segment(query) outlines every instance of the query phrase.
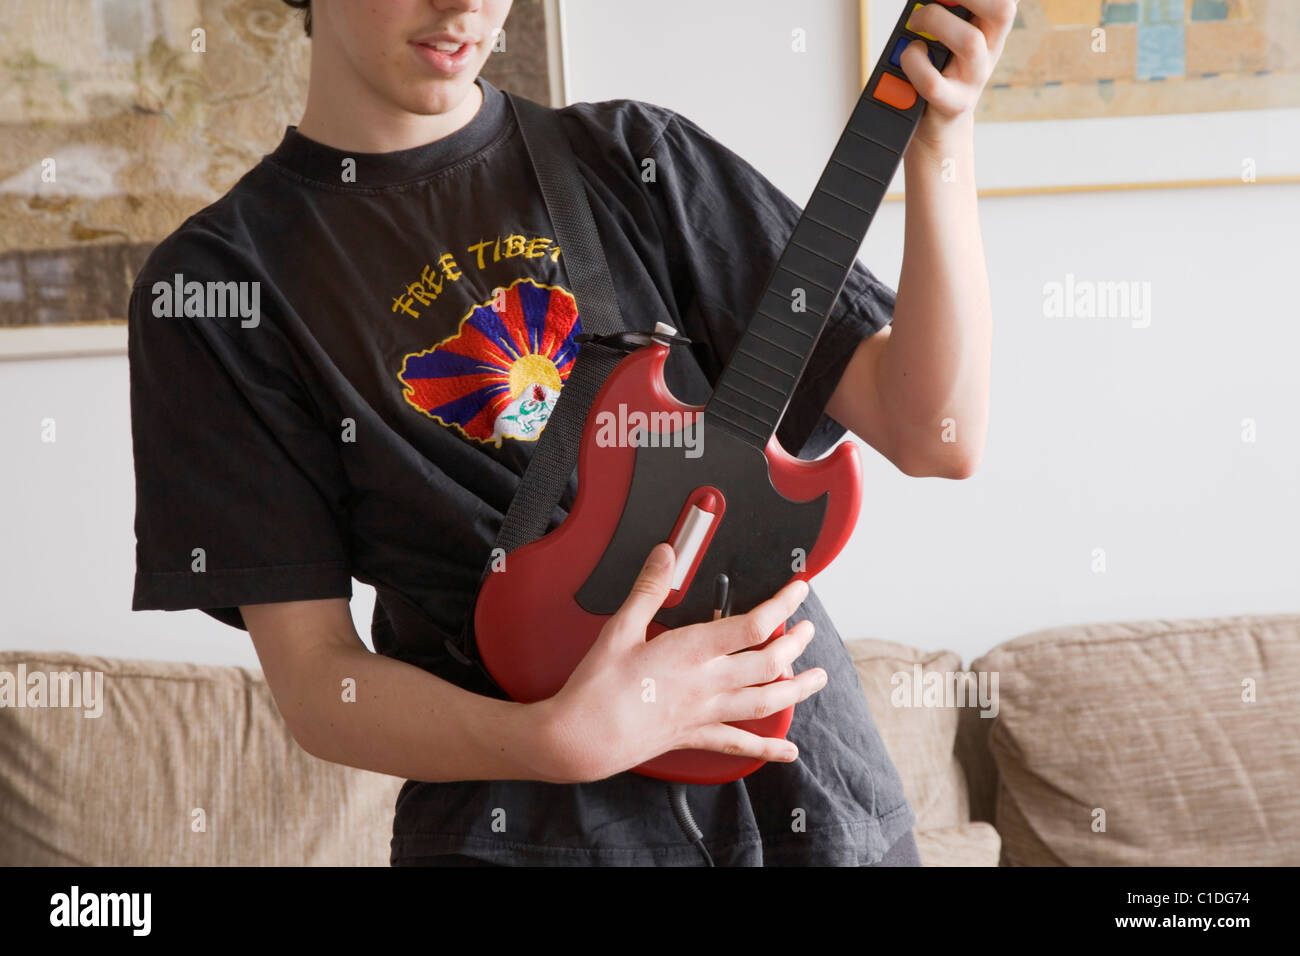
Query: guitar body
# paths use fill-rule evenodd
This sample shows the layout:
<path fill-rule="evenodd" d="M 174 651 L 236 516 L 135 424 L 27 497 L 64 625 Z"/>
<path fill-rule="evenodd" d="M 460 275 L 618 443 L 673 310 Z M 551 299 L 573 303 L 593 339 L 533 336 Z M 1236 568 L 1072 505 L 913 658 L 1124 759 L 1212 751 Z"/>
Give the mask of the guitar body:
<path fill-rule="evenodd" d="M 578 457 L 578 489 L 572 510 L 558 529 L 508 554 L 504 570 L 489 572 L 477 598 L 474 621 L 479 653 L 490 674 L 513 700 L 531 703 L 557 694 L 596 641 L 608 618 L 622 605 L 651 548 L 658 542 L 673 541 L 684 580 L 672 591 L 646 632 L 649 640 L 668 629 L 712 619 L 716 575 L 725 572 L 730 582 L 732 614 L 746 613 L 793 578 L 808 579 L 826 567 L 848 541 L 861 504 L 861 465 L 856 446 L 845 442 L 820 461 L 810 462 L 791 457 L 773 437 L 761 451 L 705 416 L 703 406 L 684 405 L 670 393 L 662 374 L 669 347 L 656 342 L 631 352 L 606 379 L 587 416 Z M 672 782 L 718 784 L 742 778 L 760 767 L 764 761 L 700 750 L 673 750 L 634 768 L 634 772 Z M 766 718 L 734 722 L 734 726 L 767 737 L 785 737 L 793 717 L 793 706 Z M 657 686 L 656 695 L 671 694 L 671 687 Z M 783 623 L 763 645 L 785 632 Z"/>
<path fill-rule="evenodd" d="M 669 346 L 658 339 L 630 354 L 608 376 L 587 415 L 578 456 L 578 490 L 573 508 L 560 528 L 507 554 L 504 570 L 488 573 L 475 605 L 474 627 L 480 658 L 503 690 L 516 701 L 533 702 L 556 694 L 594 644 L 607 619 L 622 605 L 654 544 L 670 540 L 678 557 L 674 587 L 647 630 L 647 640 L 669 629 L 712 619 L 716 580 L 726 574 L 732 613 L 746 613 L 793 578 L 811 579 L 839 553 L 854 527 L 861 503 L 861 466 L 855 445 L 846 442 L 815 463 L 795 459 L 779 446 L 774 434 L 926 105 L 902 72 L 901 57 L 908 46 L 922 39 L 936 68 L 942 70 L 951 55 L 936 39 L 913 29 L 912 17 L 931 0 L 909 0 L 733 354 L 716 382 L 708 406 L 688 406 L 673 398 L 662 375 Z M 638 774 L 676 782 L 718 784 L 745 777 L 764 762 L 706 751 L 675 750 L 633 768 Z M 765 737 L 785 737 L 794 711 L 789 708 L 775 715 L 733 725 Z M 937 0 L 964 21 L 972 15 L 954 0 Z M 652 690 L 660 700 L 673 689 L 656 685 Z M 785 631 L 783 623 L 762 646 Z"/>

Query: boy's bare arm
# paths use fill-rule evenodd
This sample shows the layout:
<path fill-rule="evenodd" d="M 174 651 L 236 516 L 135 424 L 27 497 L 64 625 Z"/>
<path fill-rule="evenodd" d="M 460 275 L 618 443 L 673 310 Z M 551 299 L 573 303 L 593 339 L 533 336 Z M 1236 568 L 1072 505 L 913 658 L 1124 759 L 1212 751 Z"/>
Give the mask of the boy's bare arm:
<path fill-rule="evenodd" d="M 904 157 L 907 192 L 903 258 L 891 327 L 876 333 L 858 346 L 826 409 L 830 416 L 877 449 L 907 475 L 962 479 L 973 475 L 984 452 L 989 416 L 993 318 L 988 276 L 981 235 L 975 173 L 975 107 L 1018 17 L 1015 0 L 962 0 L 974 18 L 967 23 L 938 3 L 920 7 L 908 25 L 936 38 L 954 54 L 941 74 L 931 62 L 924 41 L 914 39 L 901 54 L 900 67 L 927 105 Z"/>
<path fill-rule="evenodd" d="M 768 644 L 769 636 L 794 613 L 807 593 L 807 583 L 794 580 L 746 614 L 672 629 L 647 641 L 647 626 L 668 595 L 676 556 L 666 542 L 655 546 L 622 607 L 607 620 L 594 645 L 557 695 L 532 704 L 501 701 L 467 692 L 414 666 L 369 652 L 357 635 L 346 599 L 333 599 L 240 606 L 277 705 L 296 741 L 315 757 L 420 781 L 519 779 L 578 784 L 603 779 L 673 749 L 700 749 L 770 761 L 793 761 L 798 749 L 784 738 L 765 738 L 733 726 L 733 722 L 764 717 L 809 698 L 824 686 L 828 675 L 818 666 L 780 682 L 813 637 L 813 623 L 805 619 Z M 647 704 L 641 688 L 648 673 L 672 691 Z M 355 680 L 355 695 L 345 694 L 347 679 Z"/>
<path fill-rule="evenodd" d="M 358 637 L 345 598 L 240 606 L 275 702 L 297 743 L 314 756 L 337 763 L 419 781 L 436 782 L 477 779 L 527 779 L 558 783 L 569 782 L 551 740 L 546 702 L 527 704 L 497 700 L 470 693 L 413 665 L 370 652 Z M 355 693 L 347 693 L 346 680 L 355 681 Z"/>

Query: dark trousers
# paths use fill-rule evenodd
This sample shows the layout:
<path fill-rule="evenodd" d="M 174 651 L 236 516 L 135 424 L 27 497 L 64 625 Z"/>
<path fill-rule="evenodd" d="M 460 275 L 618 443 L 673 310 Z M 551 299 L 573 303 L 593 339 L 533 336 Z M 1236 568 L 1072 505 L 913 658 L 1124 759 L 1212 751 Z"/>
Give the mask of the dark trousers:
<path fill-rule="evenodd" d="M 884 855 L 880 861 L 866 866 L 889 867 L 922 866 L 913 832 L 909 830 Z M 500 865 L 472 857 L 458 854 L 410 858 L 395 865 L 406 866 L 447 866 L 456 867 L 479 866 L 496 866 Z"/>

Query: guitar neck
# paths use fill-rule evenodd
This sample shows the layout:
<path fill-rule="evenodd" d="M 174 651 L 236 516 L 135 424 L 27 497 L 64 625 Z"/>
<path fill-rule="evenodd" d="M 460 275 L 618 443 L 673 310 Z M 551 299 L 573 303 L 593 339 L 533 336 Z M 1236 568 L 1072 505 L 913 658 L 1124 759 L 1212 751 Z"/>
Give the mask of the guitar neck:
<path fill-rule="evenodd" d="M 706 417 L 756 447 L 764 448 L 777 429 L 858 253 L 925 107 L 902 73 L 897 58 L 907 43 L 923 37 L 905 27 L 914 11 L 924 4 L 909 1 L 825 168 L 775 268 L 755 313 L 718 381 L 706 410 Z M 941 70 L 948 57 L 947 49 L 925 37 L 936 66 Z M 960 16 L 970 16 L 963 8 L 949 7 Z"/>

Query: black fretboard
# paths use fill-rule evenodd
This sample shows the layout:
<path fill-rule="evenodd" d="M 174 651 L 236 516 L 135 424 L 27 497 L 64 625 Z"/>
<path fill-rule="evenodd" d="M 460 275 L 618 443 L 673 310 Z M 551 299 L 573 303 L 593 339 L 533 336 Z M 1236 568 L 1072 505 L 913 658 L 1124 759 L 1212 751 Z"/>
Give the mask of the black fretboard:
<path fill-rule="evenodd" d="M 775 432 L 853 264 L 873 218 L 896 171 L 917 119 L 882 105 L 872 97 L 870 84 L 861 97 L 774 271 L 747 330 L 720 377 L 706 409 L 706 420 L 722 425 L 761 449 Z"/>

